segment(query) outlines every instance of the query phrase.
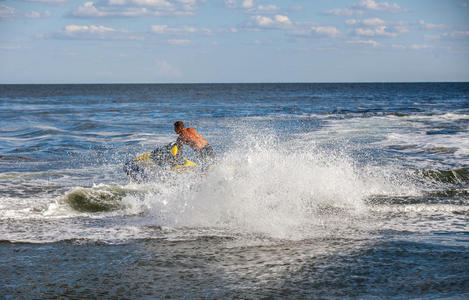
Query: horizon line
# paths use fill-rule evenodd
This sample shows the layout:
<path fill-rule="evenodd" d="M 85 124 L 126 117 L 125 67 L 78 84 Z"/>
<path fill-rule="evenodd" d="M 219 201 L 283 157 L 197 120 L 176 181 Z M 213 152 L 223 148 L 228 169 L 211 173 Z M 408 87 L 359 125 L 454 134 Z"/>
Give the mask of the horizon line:
<path fill-rule="evenodd" d="M 208 84 L 366 84 L 407 83 L 469 83 L 469 81 L 338 81 L 334 82 L 330 81 L 320 81 L 312 82 L 306 81 L 290 82 L 284 81 L 286 82 L 123 82 L 101 83 L 93 83 L 89 82 L 79 83 L 74 82 L 68 83 L 0 83 L 0 85 L 185 85 Z"/>

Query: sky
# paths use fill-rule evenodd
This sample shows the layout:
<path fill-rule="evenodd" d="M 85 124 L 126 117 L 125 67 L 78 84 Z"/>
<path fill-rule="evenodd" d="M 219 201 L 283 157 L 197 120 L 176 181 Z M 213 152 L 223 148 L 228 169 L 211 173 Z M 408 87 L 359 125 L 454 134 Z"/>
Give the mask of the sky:
<path fill-rule="evenodd" d="M 404 0 L 392 1 L 364 0 L 164 0 L 0 0 L 0 83 L 203 83 L 226 82 L 394 82 L 469 81 L 469 0 Z"/>

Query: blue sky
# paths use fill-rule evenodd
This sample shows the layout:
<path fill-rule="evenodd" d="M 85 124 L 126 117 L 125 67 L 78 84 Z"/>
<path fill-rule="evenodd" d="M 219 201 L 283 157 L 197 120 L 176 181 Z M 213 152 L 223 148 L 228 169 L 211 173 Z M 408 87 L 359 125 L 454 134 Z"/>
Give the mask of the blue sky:
<path fill-rule="evenodd" d="M 53 0 L 0 0 L 0 83 L 162 83 L 185 82 L 350 82 L 427 81 L 469 81 L 469 1 L 433 0 L 387 1 L 369 0 L 335 1 L 311 0 Z"/>

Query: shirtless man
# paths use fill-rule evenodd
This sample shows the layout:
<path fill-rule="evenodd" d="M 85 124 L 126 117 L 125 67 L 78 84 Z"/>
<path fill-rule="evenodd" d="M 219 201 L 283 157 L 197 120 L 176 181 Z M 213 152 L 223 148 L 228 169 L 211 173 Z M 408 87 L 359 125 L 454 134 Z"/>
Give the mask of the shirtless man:
<path fill-rule="evenodd" d="M 212 147 L 208 143 L 194 128 L 185 128 L 183 121 L 177 121 L 174 125 L 175 132 L 179 135 L 176 141 L 179 149 L 178 153 L 182 153 L 183 145 L 188 145 L 196 152 L 198 159 L 199 163 L 204 171 L 205 171 L 213 160 L 215 160 L 216 155 Z"/>

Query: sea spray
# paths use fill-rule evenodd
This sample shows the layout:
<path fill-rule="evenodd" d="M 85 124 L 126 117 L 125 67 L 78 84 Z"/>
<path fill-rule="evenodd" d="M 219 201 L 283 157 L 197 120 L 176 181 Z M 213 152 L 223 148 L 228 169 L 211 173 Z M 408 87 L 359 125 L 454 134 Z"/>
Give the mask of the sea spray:
<path fill-rule="evenodd" d="M 371 194 L 397 190 L 394 184 L 379 174 L 380 168 L 374 168 L 374 173 L 370 174 L 372 167 L 358 167 L 346 152 L 321 150 L 315 146 L 298 149 L 297 145 L 279 142 L 275 137 L 251 139 L 245 144 L 249 147 L 240 147 L 226 152 L 217 164 L 213 166 L 206 175 L 188 174 L 167 185 L 159 182 L 159 194 L 147 193 L 144 201 L 149 207 L 149 212 L 155 216 L 156 225 L 175 227 L 220 227 L 244 233 L 261 233 L 271 237 L 301 239 L 326 232 L 341 224 L 347 226 L 348 221 L 353 222 L 355 218 L 366 215 L 367 209 L 365 201 Z"/>

